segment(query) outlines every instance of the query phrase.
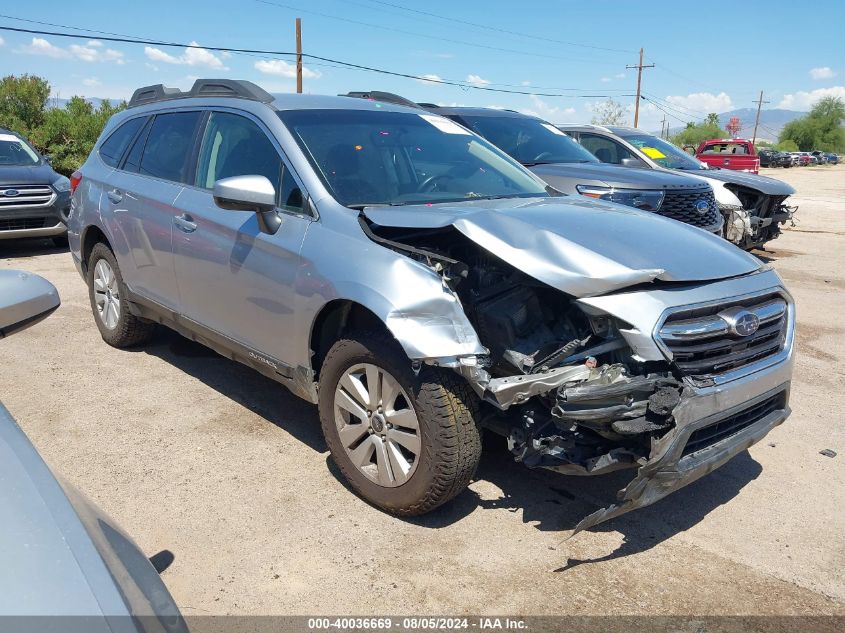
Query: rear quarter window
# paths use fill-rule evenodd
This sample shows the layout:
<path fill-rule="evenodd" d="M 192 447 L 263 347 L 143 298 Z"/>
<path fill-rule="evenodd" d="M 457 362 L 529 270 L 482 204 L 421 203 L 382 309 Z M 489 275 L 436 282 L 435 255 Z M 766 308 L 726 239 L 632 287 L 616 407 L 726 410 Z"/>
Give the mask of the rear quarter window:
<path fill-rule="evenodd" d="M 106 140 L 101 146 L 99 150 L 99 154 L 104 163 L 112 167 L 116 167 L 126 149 L 134 137 L 145 121 L 146 117 L 139 117 L 127 121 L 120 125 Z"/>
<path fill-rule="evenodd" d="M 179 183 L 187 183 L 188 168 L 195 143 L 195 133 L 202 114 L 199 110 L 194 112 L 175 112 L 156 115 L 148 135 L 141 159 L 139 173 Z"/>

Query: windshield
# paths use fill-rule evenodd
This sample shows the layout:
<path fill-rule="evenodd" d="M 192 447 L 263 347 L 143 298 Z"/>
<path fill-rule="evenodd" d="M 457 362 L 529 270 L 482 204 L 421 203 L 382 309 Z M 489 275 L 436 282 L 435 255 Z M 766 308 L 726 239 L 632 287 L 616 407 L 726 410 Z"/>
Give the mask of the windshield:
<path fill-rule="evenodd" d="M 461 115 L 459 119 L 471 129 L 485 138 L 524 165 L 531 165 L 555 163 L 594 163 L 599 162 L 593 155 L 564 133 L 554 126 L 537 119 L 516 117 L 478 116 L 474 117 Z"/>
<path fill-rule="evenodd" d="M 324 183 L 337 201 L 346 206 L 419 204 L 483 198 L 545 197 L 549 195 L 544 184 L 496 149 L 452 121 L 436 115 L 385 111 L 345 110 L 315 110 L 279 111 L 279 116 L 291 132 Z"/>
<path fill-rule="evenodd" d="M 12 134 L 0 134 L 0 165 L 26 166 L 39 164 L 40 158 L 38 154 L 26 143 L 18 137 Z"/>
<path fill-rule="evenodd" d="M 641 134 L 639 135 L 623 136 L 627 141 L 645 155 L 662 167 L 671 169 L 690 170 L 698 170 L 707 169 L 706 165 L 676 146 L 667 141 L 651 135 Z"/>

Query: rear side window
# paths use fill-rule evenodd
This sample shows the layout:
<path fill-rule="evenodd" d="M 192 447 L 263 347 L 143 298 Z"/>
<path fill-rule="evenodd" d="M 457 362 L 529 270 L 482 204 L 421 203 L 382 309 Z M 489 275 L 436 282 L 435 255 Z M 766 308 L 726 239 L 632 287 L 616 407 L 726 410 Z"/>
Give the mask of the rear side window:
<path fill-rule="evenodd" d="M 151 120 L 150 118 L 132 145 L 127 155 L 122 167 L 123 170 L 135 173 L 139 172 L 142 155 L 151 125 Z"/>
<path fill-rule="evenodd" d="M 124 152 L 138 131 L 146 120 L 144 117 L 138 117 L 125 122 L 116 129 L 100 147 L 99 152 L 101 159 L 108 165 L 112 167 L 117 166 Z"/>
<path fill-rule="evenodd" d="M 623 158 L 637 158 L 628 149 L 621 145 L 602 136 L 586 133 L 580 135 L 580 144 L 589 151 L 603 163 L 620 164 Z"/>
<path fill-rule="evenodd" d="M 180 183 L 186 182 L 187 173 L 193 147 L 195 132 L 201 116 L 201 112 L 178 112 L 156 115 L 145 144 L 140 164 L 139 173 Z"/>

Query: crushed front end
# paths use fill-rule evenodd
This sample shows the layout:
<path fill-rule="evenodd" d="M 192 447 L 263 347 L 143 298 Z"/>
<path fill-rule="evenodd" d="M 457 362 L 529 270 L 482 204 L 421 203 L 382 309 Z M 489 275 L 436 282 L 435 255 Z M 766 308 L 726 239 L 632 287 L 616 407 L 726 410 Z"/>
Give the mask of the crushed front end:
<path fill-rule="evenodd" d="M 655 501 L 705 475 L 761 439 L 789 415 L 788 401 L 792 367 L 794 305 L 774 272 L 768 271 L 741 278 L 707 284 L 623 292 L 573 301 L 567 309 L 559 305 L 551 312 L 558 316 L 544 325 L 552 331 L 563 314 L 570 330 L 558 340 L 560 348 L 542 350 L 533 336 L 514 336 L 521 326 L 534 335 L 543 326 L 528 324 L 542 309 L 522 286 L 521 295 L 494 307 L 500 327 L 485 331 L 485 307 L 469 305 L 470 320 L 481 326 L 482 340 L 490 349 L 490 357 L 456 364 L 485 404 L 484 426 L 505 436 L 516 460 L 532 468 L 543 468 L 570 475 L 598 475 L 621 469 L 638 469 L 635 478 L 619 493 L 616 502 L 583 519 L 576 532 Z"/>

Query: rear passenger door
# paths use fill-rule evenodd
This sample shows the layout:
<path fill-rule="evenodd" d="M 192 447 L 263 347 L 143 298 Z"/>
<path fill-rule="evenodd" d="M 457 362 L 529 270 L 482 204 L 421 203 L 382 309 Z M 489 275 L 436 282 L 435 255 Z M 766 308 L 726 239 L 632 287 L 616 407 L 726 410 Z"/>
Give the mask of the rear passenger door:
<path fill-rule="evenodd" d="M 173 259 L 172 242 L 173 219 L 177 214 L 173 205 L 192 169 L 194 152 L 199 124 L 205 113 L 195 110 L 160 113 L 150 117 L 112 177 L 101 202 L 101 210 L 110 225 L 111 232 L 120 236 L 124 248 L 118 249 L 118 258 L 124 280 L 133 292 L 172 310 L 178 307 L 178 296 Z"/>
<path fill-rule="evenodd" d="M 209 113 L 199 148 L 193 186 L 187 186 L 176 202 L 178 213 L 175 219 L 173 238 L 176 274 L 180 297 L 179 312 L 190 320 L 255 352 L 260 358 L 283 364 L 293 358 L 301 342 L 291 340 L 287 333 L 296 331 L 296 281 L 301 245 L 308 227 L 313 220 L 304 209 L 304 189 L 284 158 L 280 148 L 258 119 L 245 112 L 216 110 Z M 217 180 L 240 175 L 263 175 L 271 181 L 277 191 L 277 208 L 282 220 L 280 229 L 272 236 L 261 232 L 254 212 L 222 210 L 213 202 L 212 189 Z"/>

